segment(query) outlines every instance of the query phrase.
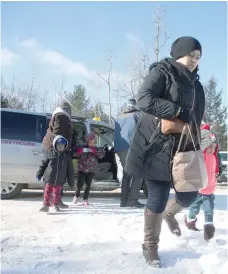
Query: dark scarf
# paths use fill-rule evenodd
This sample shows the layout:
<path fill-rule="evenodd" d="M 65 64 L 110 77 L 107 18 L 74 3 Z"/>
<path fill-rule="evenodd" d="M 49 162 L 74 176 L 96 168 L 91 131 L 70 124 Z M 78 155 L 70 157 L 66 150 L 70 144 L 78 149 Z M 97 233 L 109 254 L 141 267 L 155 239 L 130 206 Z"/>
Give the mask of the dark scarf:
<path fill-rule="evenodd" d="M 175 78 L 177 78 L 182 84 L 186 83 L 186 81 L 190 83 L 193 83 L 199 79 L 198 72 L 198 67 L 192 72 L 182 64 L 178 62 L 173 58 L 166 58 L 162 60 L 161 61 L 160 63 L 165 65 L 173 74 Z"/>

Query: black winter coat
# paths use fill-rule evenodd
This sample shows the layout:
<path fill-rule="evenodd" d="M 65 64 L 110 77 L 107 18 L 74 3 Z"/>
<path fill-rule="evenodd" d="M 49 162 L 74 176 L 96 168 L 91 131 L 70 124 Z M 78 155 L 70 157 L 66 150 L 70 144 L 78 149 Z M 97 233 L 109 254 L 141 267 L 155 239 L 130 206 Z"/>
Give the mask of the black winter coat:
<path fill-rule="evenodd" d="M 145 79 L 143 84 L 138 94 L 138 107 L 143 113 L 138 122 L 128 154 L 125 166 L 125 170 L 128 174 L 148 180 L 167 181 L 171 181 L 171 161 L 177 148 L 181 134 L 173 134 L 163 135 L 159 125 L 160 119 L 172 120 L 176 117 L 179 107 L 183 107 L 186 115 L 177 117 L 187 123 L 192 123 L 192 116 L 188 110 L 191 109 L 193 101 L 193 92 L 195 88 L 195 104 L 193 114 L 195 115 L 197 126 L 199 131 L 205 107 L 205 97 L 203 88 L 200 82 L 197 73 L 192 73 L 181 64 L 170 58 L 166 58 L 160 62 L 152 65 L 149 74 Z M 183 145 L 180 150 L 189 151 L 194 149 L 192 142 L 184 138 Z M 196 136 L 196 125 L 193 133 L 198 150 L 199 146 Z"/>
<path fill-rule="evenodd" d="M 45 158 L 42 162 L 40 167 L 37 173 L 37 177 L 42 178 L 43 176 L 43 179 L 44 183 L 48 183 L 54 185 L 64 185 L 67 179 L 67 181 L 70 187 L 72 187 L 75 185 L 74 178 L 74 170 L 71 156 L 70 156 L 69 152 L 66 152 L 58 153 L 53 149 L 50 151 L 46 152 L 45 157 Z"/>

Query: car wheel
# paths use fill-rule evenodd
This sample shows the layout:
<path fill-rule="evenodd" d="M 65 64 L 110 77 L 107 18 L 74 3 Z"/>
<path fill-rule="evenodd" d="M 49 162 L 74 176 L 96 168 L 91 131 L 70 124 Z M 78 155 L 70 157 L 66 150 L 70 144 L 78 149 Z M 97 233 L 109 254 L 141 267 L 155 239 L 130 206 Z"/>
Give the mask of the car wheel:
<path fill-rule="evenodd" d="M 24 185 L 23 184 L 11 183 L 1 183 L 1 198 L 2 200 L 7 199 L 15 198 L 15 197 L 19 196 L 19 195 L 24 187 Z"/>

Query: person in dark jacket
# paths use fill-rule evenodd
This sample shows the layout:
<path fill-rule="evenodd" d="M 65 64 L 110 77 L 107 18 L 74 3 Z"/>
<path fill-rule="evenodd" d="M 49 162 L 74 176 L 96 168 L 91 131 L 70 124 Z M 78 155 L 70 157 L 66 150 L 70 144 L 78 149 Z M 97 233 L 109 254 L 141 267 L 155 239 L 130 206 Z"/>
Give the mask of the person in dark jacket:
<path fill-rule="evenodd" d="M 52 198 L 52 203 L 56 212 L 60 210 L 59 207 L 59 202 L 61 198 L 61 191 L 63 186 L 67 179 L 69 185 L 72 187 L 74 186 L 74 174 L 73 169 L 72 160 L 68 152 L 66 151 L 68 146 L 68 142 L 62 135 L 57 135 L 53 141 L 53 148 L 46 154 L 46 158 L 42 162 L 40 167 L 37 173 L 37 179 L 40 180 L 43 176 L 43 180 L 45 184 L 44 196 L 43 205 L 40 210 L 40 212 L 48 212 L 51 204 L 51 200 Z"/>
<path fill-rule="evenodd" d="M 124 167 L 129 147 L 130 147 L 131 141 L 140 113 L 136 106 L 136 100 L 131 98 L 128 102 L 127 107 L 122 115 L 118 117 L 115 121 L 115 125 L 114 150 L 118 156 L 121 164 L 123 168 L 123 175 L 121 187 L 121 200 L 120 207 L 127 207 L 125 206 L 134 207 L 144 207 L 144 205 L 138 202 L 138 199 L 143 180 L 135 176 L 130 176 L 124 171 Z"/>
<path fill-rule="evenodd" d="M 85 141 L 85 145 L 82 147 L 77 148 L 76 151 L 75 155 L 78 159 L 78 179 L 77 186 L 75 190 L 75 195 L 73 199 L 73 204 L 77 204 L 80 203 L 80 193 L 84 184 L 86 185 L 83 197 L 83 204 L 86 206 L 90 205 L 89 204 L 88 200 L 91 186 L 94 175 L 95 174 L 98 163 L 98 158 L 100 159 L 104 157 L 105 153 L 102 149 L 95 147 L 95 140 L 96 136 L 91 131 L 90 133 L 84 136 Z"/>
<path fill-rule="evenodd" d="M 55 110 L 52 115 L 52 117 L 49 123 L 49 127 L 48 127 L 46 135 L 44 136 L 42 144 L 45 151 L 45 152 L 49 153 L 50 150 L 52 150 L 52 143 L 54 139 L 57 135 L 60 135 L 67 139 L 68 144 L 67 151 L 70 151 L 71 147 L 72 137 L 71 113 L 71 107 L 69 103 L 64 99 L 59 103 L 59 105 Z M 60 208 L 67 208 L 68 206 L 63 203 L 61 198 L 59 205 Z M 62 198 L 63 193 L 63 189 L 62 188 L 61 196 Z"/>
<path fill-rule="evenodd" d="M 71 146 L 72 139 L 72 135 L 71 114 L 71 107 L 69 103 L 64 99 L 59 103 L 59 105 L 55 110 L 52 115 L 52 117 L 49 123 L 49 127 L 48 127 L 46 135 L 44 136 L 42 144 L 45 151 L 51 150 L 52 148 L 52 143 L 54 139 L 57 135 L 62 135 L 68 142 L 68 146 L 67 150 L 70 150 Z"/>
<path fill-rule="evenodd" d="M 160 119 L 170 120 L 171 121 L 177 118 L 185 123 L 189 124 L 192 129 L 192 133 L 195 139 L 196 148 L 200 150 L 199 141 L 196 137 L 196 131 L 200 129 L 201 122 L 205 107 L 205 96 L 203 88 L 199 80 L 198 71 L 198 64 L 202 54 L 202 48 L 200 42 L 192 37 L 181 37 L 174 42 L 171 49 L 171 54 L 172 58 L 166 58 L 157 63 L 151 65 L 149 73 L 139 91 L 137 106 L 143 113 L 138 122 L 136 128 L 126 161 L 125 170 L 132 175 L 136 174 L 146 180 L 148 191 L 148 198 L 144 215 L 144 235 L 143 254 L 148 264 L 153 267 L 161 267 L 160 259 L 158 253 L 158 247 L 164 211 L 168 201 L 172 180 L 172 160 L 177 148 L 181 134 L 177 133 L 173 134 L 162 134 L 160 126 Z M 176 200 L 182 207 L 187 207 L 193 203 L 197 197 L 198 191 L 194 192 L 176 192 Z M 190 151 L 194 149 L 191 139 L 186 136 L 182 143 L 180 151 Z"/>

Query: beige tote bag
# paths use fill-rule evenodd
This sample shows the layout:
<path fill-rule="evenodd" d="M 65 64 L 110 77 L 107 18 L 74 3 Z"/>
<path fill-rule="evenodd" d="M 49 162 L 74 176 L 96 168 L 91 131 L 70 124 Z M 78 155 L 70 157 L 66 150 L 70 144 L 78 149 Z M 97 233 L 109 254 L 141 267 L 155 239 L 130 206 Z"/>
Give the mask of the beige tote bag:
<path fill-rule="evenodd" d="M 179 152 L 183 138 L 184 134 L 184 128 L 183 130 L 180 139 L 178 147 L 172 162 L 173 163 L 172 168 L 172 178 L 174 187 L 177 192 L 189 192 L 198 191 L 203 188 L 207 186 L 208 182 L 208 177 L 204 157 L 202 150 L 196 150 L 194 139 L 193 139 L 189 125 L 185 124 L 189 132 L 194 147 L 194 151 L 183 152 Z M 197 131 L 198 138 L 200 145 L 199 132 Z"/>

